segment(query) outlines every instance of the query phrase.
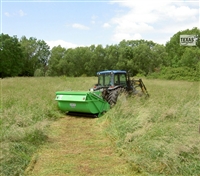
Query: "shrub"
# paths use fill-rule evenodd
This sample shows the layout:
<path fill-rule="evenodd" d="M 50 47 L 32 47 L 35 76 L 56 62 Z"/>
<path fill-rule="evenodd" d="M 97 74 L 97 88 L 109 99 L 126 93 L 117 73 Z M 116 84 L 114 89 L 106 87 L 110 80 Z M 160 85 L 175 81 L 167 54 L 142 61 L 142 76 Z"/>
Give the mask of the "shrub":
<path fill-rule="evenodd" d="M 200 76 L 199 76 L 200 74 L 198 69 L 194 69 L 187 67 L 179 67 L 175 68 L 169 67 L 162 67 L 160 71 L 161 72 L 157 72 L 151 73 L 152 74 L 148 75 L 148 78 L 158 78 L 170 80 L 185 80 L 194 81 L 198 81 L 200 80 Z"/>
<path fill-rule="evenodd" d="M 34 77 L 40 77 L 45 76 L 43 70 L 41 69 L 36 69 L 34 73 Z"/>

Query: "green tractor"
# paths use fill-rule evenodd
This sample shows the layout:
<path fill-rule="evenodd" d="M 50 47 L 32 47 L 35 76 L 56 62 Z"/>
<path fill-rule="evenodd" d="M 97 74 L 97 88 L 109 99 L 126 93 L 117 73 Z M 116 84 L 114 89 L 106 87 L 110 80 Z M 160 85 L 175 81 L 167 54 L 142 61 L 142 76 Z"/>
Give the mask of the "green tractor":
<path fill-rule="evenodd" d="M 121 70 L 106 70 L 108 71 L 103 71 L 97 72 L 98 79 L 98 83 L 96 84 L 95 85 L 93 89 L 90 89 L 90 91 L 92 90 L 94 91 L 101 90 L 103 99 L 106 100 L 112 107 L 115 103 L 116 104 L 118 96 L 121 93 L 123 93 L 131 95 L 144 96 L 148 97 L 149 95 L 145 86 L 142 80 L 143 79 L 136 80 L 132 79 L 131 81 L 129 74 L 125 71 Z M 137 89 L 139 88 L 140 90 Z"/>
<path fill-rule="evenodd" d="M 126 71 L 118 70 L 109 70 L 97 72 L 98 79 L 98 83 L 92 88 L 87 91 L 60 91 L 56 92 L 56 101 L 58 101 L 58 106 L 60 110 L 66 112 L 70 115 L 81 116 L 86 116 L 99 117 L 107 111 L 114 105 L 116 104 L 119 94 L 123 92 L 130 95 L 136 95 L 143 96 L 141 95 L 149 96 L 146 88 L 141 79 L 137 80 L 131 80 L 129 75 Z M 140 88 L 140 90 L 137 89 Z"/>

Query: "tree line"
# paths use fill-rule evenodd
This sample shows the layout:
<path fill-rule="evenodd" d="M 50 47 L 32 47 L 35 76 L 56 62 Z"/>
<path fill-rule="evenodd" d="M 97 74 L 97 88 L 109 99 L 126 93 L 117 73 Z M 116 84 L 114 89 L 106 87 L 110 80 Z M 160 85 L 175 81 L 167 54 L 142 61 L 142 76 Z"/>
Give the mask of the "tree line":
<path fill-rule="evenodd" d="M 180 35 L 193 35 L 200 36 L 200 31 L 197 27 L 178 32 L 171 37 L 171 39 L 163 46 L 152 41 L 142 40 L 122 40 L 119 44 L 103 46 L 101 45 L 94 45 L 67 49 L 60 46 L 53 47 L 50 51 L 50 48 L 44 40 L 39 40 L 33 37 L 27 38 L 24 36 L 20 39 L 15 36 L 10 36 L 7 34 L 0 34 L 1 43 L 0 44 L 0 77 L 21 76 L 59 76 L 63 75 L 70 76 L 92 76 L 96 75 L 96 72 L 102 70 L 114 69 L 127 70 L 134 76 L 139 74 L 142 75 L 155 78 L 163 78 L 170 79 L 183 78 L 189 79 L 193 77 L 195 81 L 199 78 L 200 58 L 200 46 L 199 37 L 197 40 L 197 45 L 192 47 L 190 46 L 180 46 Z"/>

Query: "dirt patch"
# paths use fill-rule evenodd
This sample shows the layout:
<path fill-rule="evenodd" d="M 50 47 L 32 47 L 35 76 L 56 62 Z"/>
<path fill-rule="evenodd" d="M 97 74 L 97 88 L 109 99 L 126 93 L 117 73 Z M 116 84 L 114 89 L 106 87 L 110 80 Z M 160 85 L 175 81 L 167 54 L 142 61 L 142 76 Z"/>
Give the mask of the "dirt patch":
<path fill-rule="evenodd" d="M 26 175 L 54 176 L 75 175 L 81 176 L 96 175 L 107 175 L 112 176 L 129 175 L 127 165 L 124 160 L 117 155 L 114 150 L 109 140 L 103 134 L 100 127 L 97 122 L 98 119 L 92 118 L 81 118 L 69 116 L 53 123 L 49 129 L 49 142 L 43 146 L 38 151 L 34 156 L 29 166 L 26 171 Z"/>

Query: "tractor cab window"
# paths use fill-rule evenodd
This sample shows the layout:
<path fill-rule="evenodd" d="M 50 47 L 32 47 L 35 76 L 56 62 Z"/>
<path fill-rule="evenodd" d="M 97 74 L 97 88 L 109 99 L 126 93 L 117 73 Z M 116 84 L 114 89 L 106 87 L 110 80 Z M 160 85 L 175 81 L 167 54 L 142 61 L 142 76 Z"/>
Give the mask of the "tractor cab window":
<path fill-rule="evenodd" d="M 115 82 L 113 83 L 116 85 L 126 85 L 126 75 L 124 74 L 115 74 L 114 79 Z"/>
<path fill-rule="evenodd" d="M 109 74 L 102 74 L 100 75 L 99 76 L 99 83 L 97 83 L 101 86 L 110 86 L 111 80 L 111 75 Z"/>
<path fill-rule="evenodd" d="M 106 86 L 110 86 L 111 80 L 111 75 L 109 74 L 105 74 L 105 81 L 104 85 Z"/>
<path fill-rule="evenodd" d="M 124 74 L 120 74 L 120 84 L 122 85 L 126 85 L 126 75 Z"/>

